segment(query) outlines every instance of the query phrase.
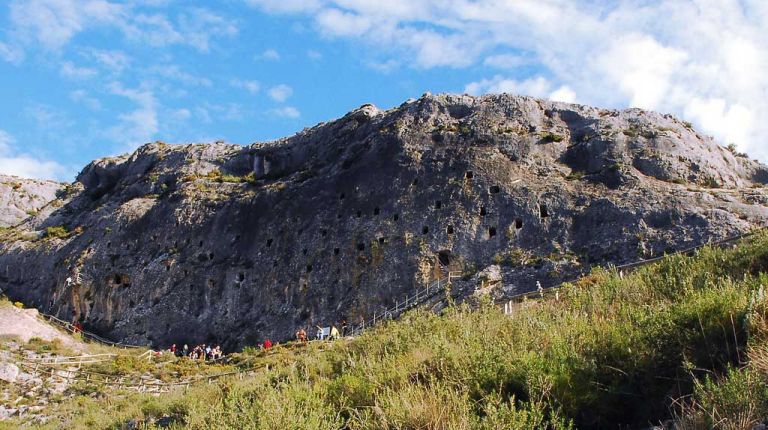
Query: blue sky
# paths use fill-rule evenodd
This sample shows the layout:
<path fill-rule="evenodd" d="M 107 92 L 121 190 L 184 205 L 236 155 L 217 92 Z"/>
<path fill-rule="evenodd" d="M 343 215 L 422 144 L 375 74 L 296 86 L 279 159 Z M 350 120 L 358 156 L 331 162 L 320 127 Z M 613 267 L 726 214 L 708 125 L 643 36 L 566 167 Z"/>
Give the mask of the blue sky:
<path fill-rule="evenodd" d="M 91 159 L 127 152 L 146 142 L 157 140 L 174 143 L 222 140 L 241 144 L 287 136 L 309 126 L 338 117 L 366 102 L 388 109 L 427 91 L 468 93 L 509 92 L 607 107 L 639 107 L 672 113 L 691 122 L 722 143 L 735 143 L 755 158 L 768 161 L 768 73 L 768 2 L 761 0 L 646 0 L 609 2 L 550 0 L 233 0 L 210 1 L 148 0 L 9 0 L 0 6 L 0 173 L 69 180 Z"/>

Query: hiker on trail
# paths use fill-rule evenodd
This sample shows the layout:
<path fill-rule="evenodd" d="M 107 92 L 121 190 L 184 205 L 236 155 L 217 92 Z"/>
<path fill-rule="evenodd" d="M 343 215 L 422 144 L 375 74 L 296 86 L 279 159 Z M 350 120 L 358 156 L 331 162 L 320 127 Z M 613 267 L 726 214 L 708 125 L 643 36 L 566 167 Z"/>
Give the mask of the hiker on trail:
<path fill-rule="evenodd" d="M 215 360 L 222 358 L 223 354 L 221 350 L 221 349 L 220 345 L 216 345 L 212 351 L 212 359 Z"/>
<path fill-rule="evenodd" d="M 337 340 L 340 338 L 340 334 L 336 326 L 335 325 L 331 327 L 330 333 L 329 340 Z"/>
<path fill-rule="evenodd" d="M 81 323 L 78 321 L 76 321 L 73 326 L 73 333 L 80 333 L 83 331 L 83 327 Z"/>
<path fill-rule="evenodd" d="M 172 344 L 170 348 L 169 347 L 169 352 L 173 355 L 175 356 L 177 351 L 177 349 L 176 344 Z"/>
<path fill-rule="evenodd" d="M 341 334 L 342 336 L 346 336 L 347 328 L 347 324 L 346 320 L 342 320 L 341 325 Z"/>
<path fill-rule="evenodd" d="M 263 344 L 263 348 L 264 350 L 268 350 L 272 347 L 272 343 L 270 339 L 266 339 Z"/>
<path fill-rule="evenodd" d="M 189 348 L 187 344 L 184 344 L 182 351 L 182 356 L 187 357 L 189 354 Z"/>
<path fill-rule="evenodd" d="M 296 332 L 296 338 L 299 342 L 303 343 L 307 342 L 307 335 L 306 331 L 302 328 Z"/>

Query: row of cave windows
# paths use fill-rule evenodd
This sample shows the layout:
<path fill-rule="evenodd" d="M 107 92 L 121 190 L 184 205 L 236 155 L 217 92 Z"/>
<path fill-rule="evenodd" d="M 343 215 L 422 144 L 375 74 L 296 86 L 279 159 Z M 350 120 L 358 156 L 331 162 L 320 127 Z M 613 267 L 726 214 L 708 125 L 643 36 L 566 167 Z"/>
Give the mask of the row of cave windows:
<path fill-rule="evenodd" d="M 496 227 L 489 227 L 487 231 L 489 238 L 496 236 L 497 232 Z M 522 229 L 523 223 L 521 219 L 517 218 L 515 221 L 515 229 L 518 230 Z M 365 243 L 361 242 L 356 245 L 356 249 L 360 252 L 365 251 Z M 244 275 L 242 272 L 237 274 L 237 282 L 244 282 Z M 121 285 L 121 280 L 119 275 L 115 275 L 114 282 L 115 285 Z M 454 226 L 447 226 L 447 233 L 451 235 L 454 234 Z M 425 235 L 429 233 L 429 226 L 424 226 L 421 233 Z M 340 253 L 340 248 L 333 248 L 333 256 L 338 256 Z M 383 237 L 379 237 L 377 240 L 379 244 L 384 244 L 387 238 Z M 311 273 L 313 269 L 313 265 L 306 265 L 306 272 Z M 304 256 L 308 255 L 308 249 L 305 248 L 301 251 Z M 270 247 L 273 242 L 272 238 L 267 240 L 267 246 Z M 213 252 L 207 255 L 209 260 L 213 260 L 214 256 Z M 273 263 L 273 267 L 278 267 L 278 262 L 276 259 Z M 166 264 L 166 271 L 170 271 L 171 266 Z M 184 270 L 185 277 L 189 273 L 188 270 Z"/>
<path fill-rule="evenodd" d="M 490 187 L 490 192 L 494 194 L 496 194 L 500 192 L 500 186 L 496 185 L 494 185 Z M 465 178 L 470 179 L 472 179 L 474 175 L 472 171 L 467 171 L 465 174 Z M 346 196 L 345 193 L 341 192 L 339 196 L 339 200 L 344 200 Z M 412 185 L 415 186 L 419 183 L 418 179 L 414 179 L 412 182 Z"/>
<path fill-rule="evenodd" d="M 540 214 L 541 218 L 546 218 L 549 216 L 547 208 L 545 205 L 540 205 Z M 522 229 L 523 225 L 523 220 L 520 218 L 516 218 L 514 223 L 516 231 Z M 489 237 L 494 237 L 496 234 L 496 227 L 488 227 L 488 233 Z M 449 225 L 446 230 L 447 234 L 452 235 L 456 232 L 453 226 Z M 270 237 L 266 242 L 266 247 L 270 249 L 275 240 Z M 358 251 L 365 251 L 365 243 L 359 243 L 357 246 Z M 422 234 L 425 235 L 429 233 L 429 227 L 425 225 L 422 229 Z M 485 216 L 487 213 L 485 207 L 483 206 L 480 211 L 481 216 Z M 209 260 L 214 260 L 214 255 L 211 251 L 207 256 Z M 338 255 L 340 251 L 339 248 L 334 248 L 334 255 Z M 377 240 L 382 244 L 384 243 L 385 237 L 381 237 Z M 327 230 L 322 230 L 321 234 L 324 238 L 327 234 Z M 396 222 L 399 217 L 397 213 L 392 217 Z M 204 243 L 202 240 L 198 243 L 198 247 L 203 247 Z M 307 249 L 303 249 L 303 254 L 307 255 L 308 251 Z M 111 247 L 111 242 L 107 242 L 107 248 Z M 239 240 L 239 235 L 234 238 Z M 125 247 L 129 247 L 128 243 Z"/>

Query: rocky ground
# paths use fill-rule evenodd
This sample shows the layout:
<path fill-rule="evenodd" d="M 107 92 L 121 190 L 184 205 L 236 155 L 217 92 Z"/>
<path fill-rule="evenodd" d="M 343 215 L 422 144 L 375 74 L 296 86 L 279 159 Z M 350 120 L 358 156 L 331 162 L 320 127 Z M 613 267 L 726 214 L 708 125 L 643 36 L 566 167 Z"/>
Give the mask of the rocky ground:
<path fill-rule="evenodd" d="M 147 144 L 132 154 L 93 161 L 56 199 L 15 228 L 4 230 L 0 247 L 0 286 L 9 296 L 67 320 L 79 319 L 91 330 L 122 341 L 167 347 L 170 343 L 221 342 L 229 349 L 292 336 L 296 329 L 346 320 L 352 324 L 453 271 L 461 274 L 464 295 L 492 285 L 496 299 L 556 284 L 596 265 L 627 263 L 748 231 L 768 220 L 768 167 L 721 146 L 673 116 L 633 109 L 616 111 L 506 95 L 480 96 L 427 95 L 385 112 L 367 104 L 337 120 L 312 127 L 286 139 L 243 146 L 222 143 L 181 145 Z"/>
<path fill-rule="evenodd" d="M 65 184 L 52 181 L 27 179 L 4 175 L 0 175 L 0 228 L 9 227 L 16 225 L 25 219 L 36 214 L 49 203 L 56 200 L 57 194 L 63 192 Z"/>

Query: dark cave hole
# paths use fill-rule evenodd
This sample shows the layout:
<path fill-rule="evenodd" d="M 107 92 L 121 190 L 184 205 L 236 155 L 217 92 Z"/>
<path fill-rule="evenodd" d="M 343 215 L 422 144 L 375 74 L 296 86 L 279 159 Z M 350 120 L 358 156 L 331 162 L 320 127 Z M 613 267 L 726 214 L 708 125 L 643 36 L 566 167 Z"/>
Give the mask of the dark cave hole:
<path fill-rule="evenodd" d="M 338 248 L 334 248 L 333 253 L 335 255 L 339 255 L 340 249 Z"/>
<path fill-rule="evenodd" d="M 480 211 L 480 216 L 485 216 L 487 215 L 487 211 L 485 206 L 481 206 Z"/>
<path fill-rule="evenodd" d="M 451 235 L 454 234 L 454 227 L 449 225 L 447 228 L 447 234 Z"/>
<path fill-rule="evenodd" d="M 473 171 L 468 171 L 465 173 L 465 177 L 468 179 L 472 179 L 473 177 Z"/>
<path fill-rule="evenodd" d="M 358 243 L 357 246 L 357 250 L 360 251 L 364 251 L 365 249 L 365 244 L 363 243 Z"/>
<path fill-rule="evenodd" d="M 446 266 L 450 265 L 451 261 L 451 252 L 448 250 L 442 250 L 438 252 L 438 260 L 439 262 L 442 266 Z"/>
<path fill-rule="evenodd" d="M 312 272 L 313 268 L 312 265 L 307 265 L 306 268 L 306 272 L 308 273 Z"/>
<path fill-rule="evenodd" d="M 497 185 L 492 185 L 490 189 L 491 193 L 493 193 L 495 194 L 500 192 L 500 187 Z"/>
<path fill-rule="evenodd" d="M 274 240 L 270 238 L 270 239 L 267 240 L 266 245 L 268 248 L 272 246 L 273 241 Z"/>
<path fill-rule="evenodd" d="M 520 218 L 516 218 L 515 221 L 515 227 L 517 230 L 522 229 L 523 225 L 523 220 Z"/>
<path fill-rule="evenodd" d="M 393 216 L 393 220 L 396 221 L 400 220 L 399 219 L 399 214 L 394 214 Z"/>
<path fill-rule="evenodd" d="M 373 211 L 373 215 L 375 215 L 375 216 L 380 214 L 380 209 L 379 207 L 375 207 Z"/>
<path fill-rule="evenodd" d="M 424 234 L 425 235 L 429 233 L 429 228 L 428 226 L 424 226 L 422 229 L 422 234 Z"/>
<path fill-rule="evenodd" d="M 545 218 L 549 217 L 549 214 L 547 206 L 543 204 L 542 203 L 539 207 L 540 215 L 541 218 Z"/>
<path fill-rule="evenodd" d="M 437 209 L 441 209 L 442 205 L 442 202 L 439 200 L 438 199 L 435 203 L 435 208 Z"/>
<path fill-rule="evenodd" d="M 489 239 L 491 237 L 494 237 L 496 234 L 496 228 L 494 227 L 489 227 L 488 230 Z"/>

